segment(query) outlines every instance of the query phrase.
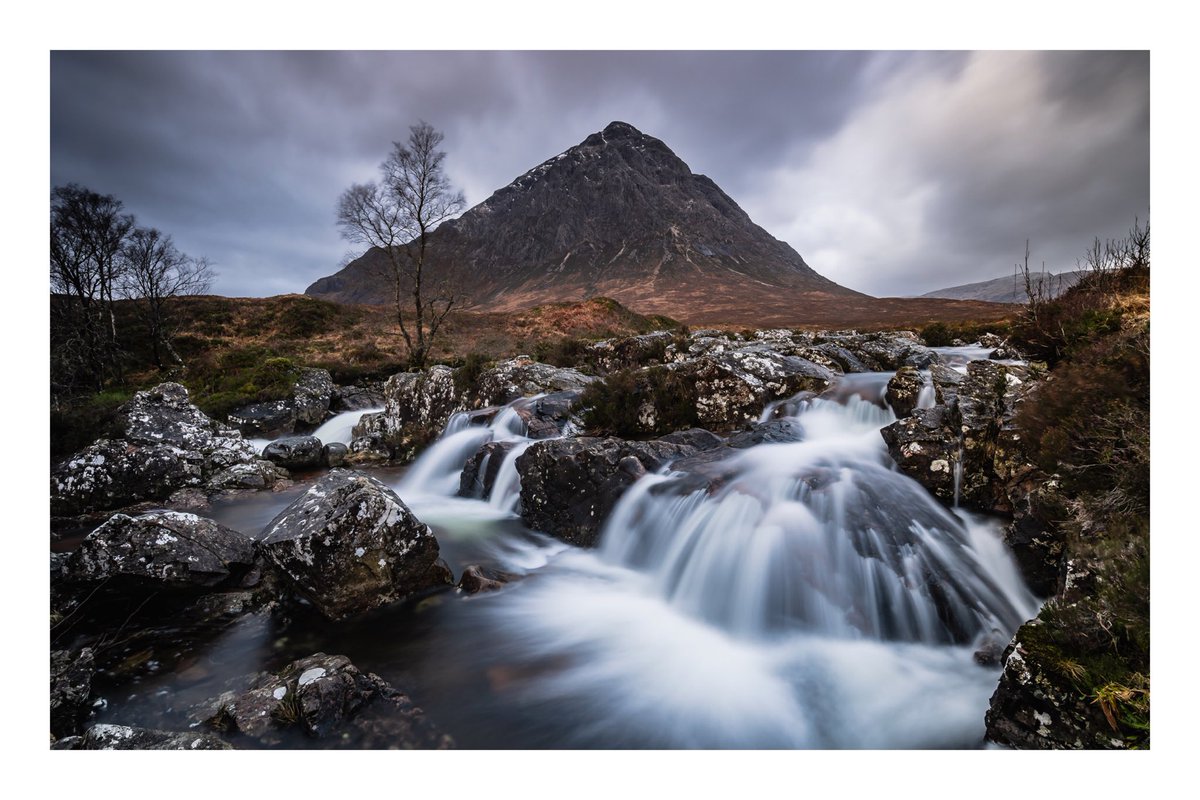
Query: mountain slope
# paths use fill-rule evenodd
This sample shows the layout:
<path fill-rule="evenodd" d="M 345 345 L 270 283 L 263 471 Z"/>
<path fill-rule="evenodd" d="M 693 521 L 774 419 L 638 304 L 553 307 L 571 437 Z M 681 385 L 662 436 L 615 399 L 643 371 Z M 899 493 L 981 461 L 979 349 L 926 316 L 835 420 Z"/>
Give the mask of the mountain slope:
<path fill-rule="evenodd" d="M 1023 304 L 1028 302 L 1023 281 L 1019 276 L 1009 276 L 940 289 L 921 295 L 922 298 L 935 298 Z M 1057 297 L 1078 282 L 1083 273 L 1078 271 L 1071 271 L 1058 274 L 1045 273 L 1047 299 Z M 1034 274 L 1035 288 L 1043 278 L 1041 274 Z"/>
<path fill-rule="evenodd" d="M 530 170 L 457 219 L 444 223 L 431 235 L 429 268 L 470 288 L 476 306 L 489 310 L 514 310 L 547 302 L 579 300 L 595 296 L 610 296 L 643 313 L 664 313 L 686 320 L 744 317 L 766 307 L 803 314 L 799 306 L 839 299 L 859 303 L 868 297 L 836 284 L 813 271 L 793 248 L 763 230 L 709 178 L 695 173 L 662 142 L 623 122 L 614 122 L 576 146 Z M 312 283 L 305 293 L 327 299 L 353 303 L 387 303 L 386 287 L 376 271 L 385 259 L 382 252 L 374 249 L 333 275 Z"/>

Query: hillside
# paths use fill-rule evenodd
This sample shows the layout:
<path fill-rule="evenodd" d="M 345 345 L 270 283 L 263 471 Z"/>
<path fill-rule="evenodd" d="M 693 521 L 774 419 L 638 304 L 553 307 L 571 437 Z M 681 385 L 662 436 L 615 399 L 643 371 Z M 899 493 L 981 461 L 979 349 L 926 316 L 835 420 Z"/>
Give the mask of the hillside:
<path fill-rule="evenodd" d="M 1024 304 L 1028 302 L 1026 290 L 1020 277 L 1011 275 L 984 281 L 971 283 L 939 289 L 919 296 L 923 298 L 933 298 L 982 301 L 995 303 Z M 1051 299 L 1059 296 L 1077 283 L 1084 274 L 1080 271 L 1070 271 L 1057 274 L 1033 274 L 1035 292 L 1044 281 L 1046 287 L 1045 294 L 1046 299 Z"/>

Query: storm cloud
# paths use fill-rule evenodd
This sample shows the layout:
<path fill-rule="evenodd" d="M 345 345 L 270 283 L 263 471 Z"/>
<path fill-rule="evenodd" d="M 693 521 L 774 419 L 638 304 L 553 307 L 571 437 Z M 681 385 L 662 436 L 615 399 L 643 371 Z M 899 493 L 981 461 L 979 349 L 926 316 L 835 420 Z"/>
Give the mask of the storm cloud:
<path fill-rule="evenodd" d="M 1116 236 L 1149 212 L 1149 58 L 1146 52 L 1032 53 L 703 52 L 398 52 L 55 52 L 51 58 L 51 185 L 73 182 L 119 197 L 140 222 L 172 234 L 183 251 L 209 257 L 219 273 L 216 292 L 249 297 L 299 291 L 337 268 L 352 252 L 333 224 L 336 198 L 350 183 L 373 179 L 393 140 L 405 138 L 409 125 L 424 119 L 446 133 L 447 170 L 474 205 L 521 173 L 619 118 L 664 141 L 695 170 L 710 176 L 772 234 L 790 243 L 815 270 L 844 285 L 876 295 L 906 295 L 1007 274 L 1030 239 L 1035 263 L 1053 271 L 1072 268 L 1093 236 Z"/>

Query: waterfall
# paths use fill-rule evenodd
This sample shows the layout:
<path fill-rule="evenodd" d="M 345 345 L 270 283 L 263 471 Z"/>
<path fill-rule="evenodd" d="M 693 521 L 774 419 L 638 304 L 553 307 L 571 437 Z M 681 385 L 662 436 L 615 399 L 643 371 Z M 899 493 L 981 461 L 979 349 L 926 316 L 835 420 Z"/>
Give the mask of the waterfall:
<path fill-rule="evenodd" d="M 381 412 L 384 408 L 375 408 L 349 411 L 338 414 L 328 420 L 321 425 L 311 434 L 326 444 L 333 442 L 349 444 L 353 438 L 353 428 L 360 422 L 362 415 Z"/>

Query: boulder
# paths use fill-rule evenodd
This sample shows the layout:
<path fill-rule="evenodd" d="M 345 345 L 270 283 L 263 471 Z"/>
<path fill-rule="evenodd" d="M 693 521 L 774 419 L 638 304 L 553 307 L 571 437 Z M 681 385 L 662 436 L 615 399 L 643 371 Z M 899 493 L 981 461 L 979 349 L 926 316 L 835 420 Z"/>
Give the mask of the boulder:
<path fill-rule="evenodd" d="M 205 704 L 211 712 L 204 722 L 229 734 L 250 737 L 267 746 L 288 745 L 287 731 L 294 731 L 311 738 L 324 740 L 334 747 L 409 749 L 453 749 L 453 740 L 439 732 L 409 698 L 376 675 L 362 673 L 346 656 L 318 653 L 293 662 L 274 674 L 263 673 L 253 680 L 246 691 L 228 693 Z M 196 716 L 204 716 L 201 708 Z"/>
<path fill-rule="evenodd" d="M 958 388 L 964 378 L 963 374 L 953 368 L 940 364 L 935 364 L 930 367 L 931 379 L 935 389 L 935 403 L 939 404 L 952 405 L 956 404 Z"/>
<path fill-rule="evenodd" d="M 327 474 L 281 513 L 267 527 L 260 543 L 261 552 L 278 570 L 288 584 L 327 617 L 336 620 L 359 614 L 417 593 L 451 584 L 451 574 L 439 557 L 439 546 L 431 530 L 417 519 L 392 490 L 373 477 L 338 468 Z"/>
<path fill-rule="evenodd" d="M 492 441 L 484 443 L 466 463 L 461 474 L 458 495 L 462 497 L 485 499 L 489 498 L 497 476 L 505 458 L 519 445 L 516 441 Z"/>
<path fill-rule="evenodd" d="M 191 459 L 187 453 L 172 445 L 138 445 L 122 440 L 99 440 L 61 463 L 53 470 L 50 483 L 51 513 L 57 516 L 69 516 L 99 510 L 117 508 L 141 501 L 163 499 L 182 488 L 201 484 L 204 472 L 200 459 Z"/>
<path fill-rule="evenodd" d="M 407 372 L 394 375 L 384 384 L 384 412 L 365 415 L 353 430 L 355 438 L 351 443 L 351 461 L 360 462 L 375 460 L 373 455 L 357 458 L 356 454 L 374 454 L 386 451 L 391 458 L 401 461 L 411 461 L 421 449 L 436 439 L 454 412 L 464 409 L 454 381 L 454 370 L 440 364 L 421 372 Z M 359 438 L 365 438 L 367 442 L 357 443 Z"/>
<path fill-rule="evenodd" d="M 381 388 L 374 386 L 370 387 L 348 386 L 334 386 L 329 410 L 336 413 L 384 407 L 384 396 Z"/>
<path fill-rule="evenodd" d="M 590 547 L 595 544 L 602 526 L 624 491 L 648 471 L 656 471 L 672 460 L 696 453 L 695 447 L 663 441 L 634 442 L 613 438 L 584 437 L 536 442 L 517 458 L 516 466 L 521 478 L 521 514 L 530 526 L 576 546 Z"/>
<path fill-rule="evenodd" d="M 349 453 L 349 449 L 348 445 L 338 442 L 334 442 L 325 445 L 322 449 L 321 464 L 327 468 L 336 468 L 341 466 L 346 463 Z"/>
<path fill-rule="evenodd" d="M 596 378 L 584 374 L 575 369 L 558 367 L 538 362 L 526 355 L 521 355 L 501 362 L 481 373 L 470 393 L 473 399 L 473 407 L 503 406 L 519 398 L 545 393 L 550 394 L 560 392 L 580 392 Z"/>
<path fill-rule="evenodd" d="M 90 698 L 92 678 L 96 672 L 94 654 L 92 648 L 84 648 L 78 652 L 55 650 L 50 652 L 50 732 L 57 737 L 71 736 L 77 733 L 81 724 L 87 719 L 91 712 Z"/>
<path fill-rule="evenodd" d="M 329 373 L 326 369 L 306 368 L 301 371 L 294 388 L 291 400 L 297 424 L 312 426 L 319 425 L 329 413 L 335 386 Z"/>
<path fill-rule="evenodd" d="M 661 364 L 667 360 L 667 348 L 675 341 L 675 335 L 667 331 L 655 331 L 650 333 L 636 336 L 605 340 L 592 344 L 588 349 L 587 358 L 602 374 L 619 370 Z"/>
<path fill-rule="evenodd" d="M 231 746 L 213 734 L 194 732 L 174 732 L 110 724 L 97 724 L 88 729 L 85 734 L 76 741 L 68 742 L 69 746 L 61 749 L 98 750 L 232 750 Z"/>
<path fill-rule="evenodd" d="M 901 471 L 921 484 L 943 503 L 952 504 L 955 498 L 955 470 L 960 458 L 959 435 L 952 409 L 940 404 L 930 409 L 916 409 L 912 414 L 881 429 L 881 434 L 892 457 Z"/>
<path fill-rule="evenodd" d="M 57 465 L 51 476 L 51 514 L 69 515 L 122 507 L 141 501 L 162 500 L 178 489 L 199 486 L 212 476 L 236 465 L 247 464 L 256 460 L 255 448 L 235 430 L 212 420 L 189 402 L 186 388 L 176 383 L 165 383 L 137 394 L 119 410 L 119 425 L 124 438 L 98 441 Z"/>
<path fill-rule="evenodd" d="M 573 390 L 552 393 L 516 405 L 515 409 L 524 424 L 526 433 L 529 438 L 538 439 L 553 438 L 568 434 L 582 426 L 582 421 L 573 413 L 579 404 L 581 392 Z"/>
<path fill-rule="evenodd" d="M 295 436 L 275 440 L 265 447 L 262 454 L 263 459 L 291 471 L 313 470 L 323 465 L 323 444 L 318 438 L 311 436 Z"/>
<path fill-rule="evenodd" d="M 206 485 L 208 489 L 216 491 L 229 490 L 259 490 L 270 489 L 291 483 L 287 471 L 269 461 L 259 459 L 245 464 L 239 464 L 225 469 L 210 478 Z"/>
<path fill-rule="evenodd" d="M 912 366 L 905 366 L 900 368 L 888 382 L 885 395 L 887 401 L 898 419 L 909 416 L 917 406 L 920 394 L 925 384 L 925 380 L 917 369 Z"/>
<path fill-rule="evenodd" d="M 291 434 L 296 428 L 296 414 L 291 401 L 286 399 L 251 404 L 237 409 L 229 413 L 227 418 L 231 425 L 236 426 L 242 434 L 249 437 L 270 438 Z"/>
<path fill-rule="evenodd" d="M 131 584 L 158 589 L 207 589 L 212 587 L 237 585 L 254 567 L 255 556 L 253 543 L 243 535 L 208 519 L 184 512 L 160 511 L 133 517 L 123 514 L 116 514 L 86 537 L 67 562 L 63 578 L 67 581 L 90 584 L 104 582 L 110 587 Z"/>

